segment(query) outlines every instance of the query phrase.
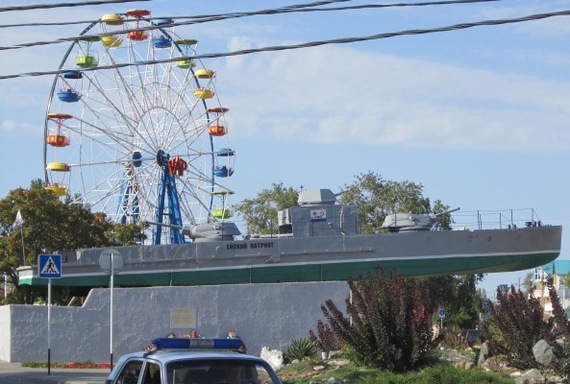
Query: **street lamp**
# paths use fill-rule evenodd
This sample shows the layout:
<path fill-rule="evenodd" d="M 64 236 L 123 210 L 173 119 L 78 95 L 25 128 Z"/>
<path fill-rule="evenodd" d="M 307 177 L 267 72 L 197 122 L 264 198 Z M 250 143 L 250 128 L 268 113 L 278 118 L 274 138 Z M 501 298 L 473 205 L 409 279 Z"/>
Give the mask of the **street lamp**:
<path fill-rule="evenodd" d="M 99 259 L 99 263 L 100 267 L 106 274 L 110 275 L 110 297 L 109 340 L 110 362 L 110 369 L 113 370 L 113 297 L 114 279 L 114 275 L 119 273 L 123 266 L 123 257 L 117 250 L 111 249 L 107 249 L 102 252 Z"/>

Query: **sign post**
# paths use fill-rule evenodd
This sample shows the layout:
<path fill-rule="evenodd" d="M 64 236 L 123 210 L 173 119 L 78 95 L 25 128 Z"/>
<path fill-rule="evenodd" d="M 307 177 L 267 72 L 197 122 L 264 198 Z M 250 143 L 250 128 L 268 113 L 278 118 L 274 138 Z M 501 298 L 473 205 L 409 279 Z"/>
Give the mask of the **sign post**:
<path fill-rule="evenodd" d="M 113 298 L 114 278 L 114 274 L 118 274 L 121 270 L 123 266 L 123 257 L 117 250 L 111 249 L 107 249 L 102 252 L 99 259 L 99 263 L 100 267 L 105 273 L 110 275 L 110 302 L 109 333 L 110 369 L 113 370 Z"/>
<path fill-rule="evenodd" d="M 47 319 L 47 341 L 48 363 L 48 376 L 51 372 L 51 307 L 52 303 L 51 296 L 51 278 L 61 278 L 62 266 L 61 255 L 57 254 L 40 254 L 38 257 L 38 278 L 48 278 L 48 289 L 47 306 L 48 310 Z"/>
<path fill-rule="evenodd" d="M 438 313 L 438 315 L 440 319 L 440 331 L 443 327 L 442 324 L 444 319 L 446 315 L 446 312 L 444 308 L 439 308 Z"/>

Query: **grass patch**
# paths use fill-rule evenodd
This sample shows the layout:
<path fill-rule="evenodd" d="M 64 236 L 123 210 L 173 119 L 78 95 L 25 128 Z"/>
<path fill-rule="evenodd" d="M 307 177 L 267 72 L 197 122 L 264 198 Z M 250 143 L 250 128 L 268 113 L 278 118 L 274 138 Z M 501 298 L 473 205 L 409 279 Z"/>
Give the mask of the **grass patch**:
<path fill-rule="evenodd" d="M 404 373 L 394 373 L 372 369 L 350 366 L 322 371 L 314 371 L 313 366 L 319 365 L 319 361 L 304 361 L 297 364 L 292 364 L 282 368 L 278 373 L 285 384 L 308 384 L 312 382 L 325 382 L 332 377 L 340 382 L 355 383 L 380 384 L 455 384 L 459 383 L 482 384 L 514 384 L 515 380 L 506 375 L 502 374 L 487 372 L 477 368 L 466 370 L 455 368 L 445 363 L 439 364 L 416 371 Z"/>

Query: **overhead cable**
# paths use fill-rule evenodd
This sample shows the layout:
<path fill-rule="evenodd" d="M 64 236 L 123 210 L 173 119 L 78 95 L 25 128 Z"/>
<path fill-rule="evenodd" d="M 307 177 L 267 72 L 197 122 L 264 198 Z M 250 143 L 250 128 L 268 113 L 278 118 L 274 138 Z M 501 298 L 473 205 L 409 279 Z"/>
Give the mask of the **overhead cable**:
<path fill-rule="evenodd" d="M 237 12 L 218 14 L 205 15 L 181 16 L 144 17 L 144 20 L 151 20 L 169 18 L 179 20 L 189 19 L 192 21 L 172 23 L 170 26 L 175 26 L 202 23 L 251 16 L 273 15 L 291 13 L 297 13 L 337 11 L 378 8 L 413 7 L 478 3 L 495 2 L 504 0 L 453 0 L 431 1 L 411 3 L 369 4 L 342 7 L 312 8 L 319 6 L 348 0 L 335 0 L 333 1 L 325 1 L 293 5 L 279 8 L 245 12 Z M 82 21 L 59 22 L 7 24 L 0 25 L 0 28 L 27 27 L 46 26 L 79 25 L 97 22 L 100 20 L 80 20 Z"/>
<path fill-rule="evenodd" d="M 139 1 L 152 1 L 150 0 L 101 0 L 97 1 L 89 1 L 69 3 L 42 4 L 29 5 L 23 6 L 16 6 L 0 7 L 0 12 L 19 11 L 25 11 L 37 9 L 48 9 L 69 7 L 73 7 L 91 5 L 103 5 L 117 3 L 125 3 Z"/>
<path fill-rule="evenodd" d="M 138 26 L 136 28 L 113 31 L 114 35 L 126 34 L 130 32 L 139 31 L 146 31 L 187 25 L 191 25 L 239 17 L 243 17 L 255 15 L 267 15 L 279 13 L 287 13 L 297 11 L 306 11 L 305 7 L 334 2 L 347 1 L 351 0 L 332 0 L 294 5 L 276 9 L 263 10 L 248 12 L 230 13 L 218 15 L 203 16 L 196 16 L 193 20 L 156 25 Z M 501 1 L 503 0 L 444 0 L 442 1 L 433 1 L 418 3 L 379 4 L 369 5 L 371 7 L 406 6 L 422 6 L 438 4 L 451 4 L 480 2 Z M 0 46 L 0 50 L 8 50 L 55 44 L 74 41 L 79 39 L 75 37 L 67 37 L 54 40 L 15 44 L 11 46 Z M 107 33 L 94 34 L 89 36 L 101 37 L 109 34 Z M 320 8 L 316 10 L 334 10 L 330 8 Z M 91 23 L 96 23 L 100 21 L 97 20 Z M 359 8 L 364 6 L 355 6 Z"/>
<path fill-rule="evenodd" d="M 508 24 L 538 20 L 560 16 L 570 16 L 570 10 L 563 11 L 535 14 L 517 18 L 488 20 L 476 22 L 456 24 L 450 26 L 426 29 L 416 29 L 376 34 L 367 36 L 342 38 L 302 43 L 298 44 L 274 46 L 220 53 L 202 54 L 194 56 L 183 56 L 159 60 L 138 61 L 135 63 L 123 63 L 82 69 L 82 71 L 91 71 L 136 66 L 151 65 L 172 62 L 187 59 L 210 59 L 215 58 L 239 56 L 263 52 L 268 52 L 301 49 L 333 44 L 343 44 L 390 38 L 409 35 L 417 35 L 446 32 L 471 28 L 481 26 L 491 26 Z M 52 71 L 22 73 L 20 74 L 0 76 L 0 80 L 22 77 L 34 76 L 53 75 L 69 71 L 71 69 L 64 69 Z"/>

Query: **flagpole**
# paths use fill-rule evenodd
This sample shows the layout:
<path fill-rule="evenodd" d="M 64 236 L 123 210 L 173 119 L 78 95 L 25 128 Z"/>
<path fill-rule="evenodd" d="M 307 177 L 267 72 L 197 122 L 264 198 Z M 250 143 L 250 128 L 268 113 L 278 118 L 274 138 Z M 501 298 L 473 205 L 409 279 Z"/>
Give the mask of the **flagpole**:
<path fill-rule="evenodd" d="M 21 225 L 20 228 L 21 235 L 22 249 L 22 266 L 26 265 L 25 264 L 25 253 L 24 242 L 23 229 L 23 225 Z"/>
<path fill-rule="evenodd" d="M 18 210 L 16 216 L 15 220 L 12 226 L 15 229 L 20 229 L 22 246 L 22 266 L 25 265 L 25 245 L 24 241 L 23 228 L 24 220 L 21 213 L 21 210 Z"/>

